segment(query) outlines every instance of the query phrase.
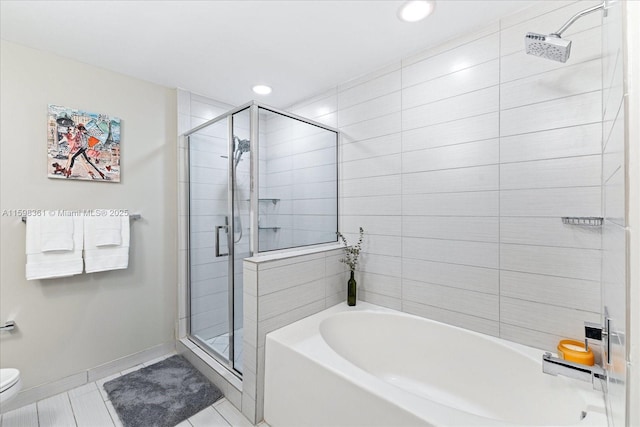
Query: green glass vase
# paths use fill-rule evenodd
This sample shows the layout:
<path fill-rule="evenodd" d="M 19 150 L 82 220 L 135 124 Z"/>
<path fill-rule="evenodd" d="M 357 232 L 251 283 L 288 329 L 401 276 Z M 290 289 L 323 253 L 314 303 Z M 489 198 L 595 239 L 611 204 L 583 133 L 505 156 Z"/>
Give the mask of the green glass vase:
<path fill-rule="evenodd" d="M 347 299 L 348 306 L 355 306 L 356 304 L 356 285 L 357 285 L 356 281 L 354 277 L 354 272 L 355 271 L 351 270 L 350 279 L 348 280 Z"/>

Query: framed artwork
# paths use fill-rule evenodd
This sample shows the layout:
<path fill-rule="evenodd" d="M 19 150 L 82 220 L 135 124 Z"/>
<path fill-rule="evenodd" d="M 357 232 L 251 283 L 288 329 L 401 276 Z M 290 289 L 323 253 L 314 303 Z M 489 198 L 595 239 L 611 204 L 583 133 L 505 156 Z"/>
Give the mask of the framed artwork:
<path fill-rule="evenodd" d="M 70 179 L 111 182 L 120 182 L 120 141 L 121 119 L 104 114 L 88 112 L 55 105 L 48 105 L 48 136 L 47 140 L 48 154 L 47 165 L 49 178 Z"/>

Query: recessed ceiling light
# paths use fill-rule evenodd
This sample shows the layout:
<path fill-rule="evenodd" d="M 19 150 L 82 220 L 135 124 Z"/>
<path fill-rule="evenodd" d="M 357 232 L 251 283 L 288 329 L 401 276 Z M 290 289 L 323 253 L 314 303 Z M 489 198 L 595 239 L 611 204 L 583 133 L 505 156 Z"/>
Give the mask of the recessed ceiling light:
<path fill-rule="evenodd" d="M 268 86 L 264 85 L 254 85 L 252 89 L 256 94 L 263 95 L 267 95 L 271 93 L 272 92 L 272 88 Z"/>
<path fill-rule="evenodd" d="M 399 8 L 398 13 L 398 17 L 402 20 L 408 22 L 416 22 L 424 19 L 432 13 L 435 7 L 435 1 L 419 0 L 412 0 L 406 2 Z"/>

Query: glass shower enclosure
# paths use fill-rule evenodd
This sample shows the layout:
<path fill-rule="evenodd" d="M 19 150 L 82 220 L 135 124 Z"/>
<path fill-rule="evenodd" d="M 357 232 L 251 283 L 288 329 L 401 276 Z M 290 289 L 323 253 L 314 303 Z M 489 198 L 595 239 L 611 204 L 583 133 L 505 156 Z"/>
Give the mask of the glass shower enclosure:
<path fill-rule="evenodd" d="M 242 374 L 243 310 L 243 259 L 263 252 L 331 242 L 335 242 L 338 225 L 338 131 L 324 125 L 265 106 L 251 102 L 207 122 L 187 133 L 188 159 L 189 294 L 188 333 L 192 340 L 238 376 Z"/>

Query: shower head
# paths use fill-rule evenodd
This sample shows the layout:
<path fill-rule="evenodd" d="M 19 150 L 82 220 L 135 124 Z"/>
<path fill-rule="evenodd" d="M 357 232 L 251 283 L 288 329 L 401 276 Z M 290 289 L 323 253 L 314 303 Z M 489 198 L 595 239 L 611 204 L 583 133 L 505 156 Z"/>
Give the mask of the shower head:
<path fill-rule="evenodd" d="M 242 153 L 249 152 L 250 150 L 250 140 L 242 140 L 235 136 L 234 137 L 235 147 L 235 151 Z"/>
<path fill-rule="evenodd" d="M 236 136 L 234 136 L 235 147 L 234 152 L 235 166 L 237 167 L 242 158 L 243 153 L 250 151 L 250 140 L 242 140 Z"/>
<path fill-rule="evenodd" d="M 526 53 L 548 59 L 565 63 L 569 57 L 571 48 L 571 41 L 563 39 L 557 34 L 546 35 L 528 32 L 525 37 L 525 41 Z"/>
<path fill-rule="evenodd" d="M 525 37 L 525 43 L 526 53 L 532 55 L 565 63 L 569 57 L 571 46 L 571 41 L 567 40 L 561 38 L 562 34 L 576 21 L 580 18 L 586 15 L 594 12 L 600 10 L 604 11 L 604 16 L 607 16 L 606 4 L 608 0 L 605 0 L 604 2 L 581 11 L 577 13 L 572 17 L 557 31 L 548 35 L 534 33 L 528 32 Z"/>

